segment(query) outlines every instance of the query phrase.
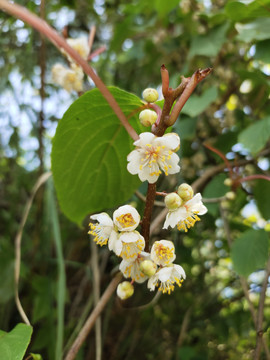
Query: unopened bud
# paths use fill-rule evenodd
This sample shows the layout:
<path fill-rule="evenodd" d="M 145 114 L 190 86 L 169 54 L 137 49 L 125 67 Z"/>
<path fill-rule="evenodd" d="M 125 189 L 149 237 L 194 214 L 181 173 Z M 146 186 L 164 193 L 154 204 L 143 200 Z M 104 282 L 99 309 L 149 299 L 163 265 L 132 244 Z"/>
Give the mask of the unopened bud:
<path fill-rule="evenodd" d="M 230 200 L 234 200 L 236 198 L 236 194 L 232 191 L 228 192 L 227 192 L 225 196 L 226 198 L 226 199 Z"/>
<path fill-rule="evenodd" d="M 266 232 L 270 232 L 270 223 L 267 223 L 264 228 L 264 229 Z"/>
<path fill-rule="evenodd" d="M 148 127 L 152 125 L 156 122 L 157 118 L 157 113 L 154 111 L 148 109 L 144 109 L 146 110 L 141 111 L 139 115 L 139 119 L 142 125 Z"/>
<path fill-rule="evenodd" d="M 165 203 L 166 207 L 170 210 L 175 210 L 180 207 L 182 203 L 182 199 L 180 198 L 178 194 L 174 193 L 169 193 L 171 194 L 166 195 L 165 199 Z"/>
<path fill-rule="evenodd" d="M 145 260 L 140 263 L 140 269 L 142 272 L 144 274 L 150 277 L 154 275 L 156 273 L 157 265 L 151 260 Z"/>
<path fill-rule="evenodd" d="M 232 181 L 230 178 L 226 178 L 224 181 L 224 185 L 230 187 L 231 187 L 233 182 Z"/>
<path fill-rule="evenodd" d="M 150 88 L 148 88 L 144 90 L 142 95 L 144 100 L 150 103 L 152 103 L 157 101 L 159 97 L 159 95 L 156 89 Z"/>
<path fill-rule="evenodd" d="M 185 183 L 182 183 L 178 188 L 177 192 L 180 197 L 183 201 L 186 201 L 191 200 L 194 194 L 193 190 L 191 186 Z"/>
<path fill-rule="evenodd" d="M 134 288 L 132 284 L 130 282 L 126 281 L 120 283 L 117 288 L 116 293 L 117 291 L 117 295 L 121 300 L 125 300 L 132 296 L 134 292 Z"/>

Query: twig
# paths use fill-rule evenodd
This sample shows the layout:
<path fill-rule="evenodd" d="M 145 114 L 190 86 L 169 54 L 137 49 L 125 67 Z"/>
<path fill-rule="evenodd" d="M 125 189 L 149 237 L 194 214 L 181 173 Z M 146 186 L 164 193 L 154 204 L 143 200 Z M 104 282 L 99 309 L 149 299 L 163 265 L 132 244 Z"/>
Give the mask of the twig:
<path fill-rule="evenodd" d="M 139 137 L 135 130 L 128 122 L 125 116 L 120 107 L 108 89 L 89 64 L 72 48 L 67 44 L 66 40 L 57 33 L 48 23 L 41 19 L 37 16 L 29 11 L 25 8 L 19 5 L 9 2 L 5 0 L 0 0 L 0 8 L 5 11 L 27 23 L 44 35 L 54 44 L 57 48 L 65 50 L 69 55 L 76 63 L 80 65 L 87 75 L 90 76 L 93 81 L 109 104 L 131 137 L 136 141 Z"/>
<path fill-rule="evenodd" d="M 94 241 L 91 241 L 91 254 L 92 252 L 91 260 L 91 264 L 93 275 L 93 286 L 94 302 L 94 306 L 97 306 L 98 303 L 100 298 L 100 275 L 98 261 L 98 252 L 97 247 Z M 102 356 L 102 351 L 101 330 L 101 317 L 99 316 L 96 320 L 95 325 L 96 347 L 96 360 L 101 360 Z"/>
<path fill-rule="evenodd" d="M 105 51 L 107 49 L 106 46 L 101 46 L 101 47 L 97 49 L 90 54 L 89 55 L 87 59 L 89 61 L 90 61 L 95 57 L 99 55 Z"/>
<path fill-rule="evenodd" d="M 96 31 L 96 27 L 94 25 L 92 26 L 91 27 L 89 34 L 88 42 L 89 50 L 89 55 L 91 54 L 92 46 L 93 44 Z"/>
<path fill-rule="evenodd" d="M 178 117 L 180 112 L 188 99 L 189 98 L 199 82 L 200 82 L 207 76 L 211 73 L 212 69 L 211 68 L 207 68 L 203 70 L 197 70 L 192 76 L 188 82 L 182 94 L 176 103 L 173 109 L 172 110 L 171 114 L 167 121 L 167 126 L 170 126 L 174 124 Z"/>
<path fill-rule="evenodd" d="M 187 311 L 186 311 L 183 319 L 181 328 L 177 342 L 177 347 L 180 348 L 184 340 L 187 330 L 190 319 L 191 314 L 192 310 L 192 307 L 189 307 Z"/>
<path fill-rule="evenodd" d="M 30 325 L 30 322 L 24 311 L 19 298 L 19 279 L 20 275 L 21 255 L 21 242 L 23 230 L 31 208 L 34 197 L 40 187 L 48 180 L 51 175 L 51 172 L 47 172 L 40 176 L 34 186 L 31 195 L 26 204 L 18 231 L 15 238 L 15 266 L 14 270 L 15 284 L 15 300 L 17 308 L 24 322 L 28 325 Z"/>
<path fill-rule="evenodd" d="M 144 202 L 146 202 L 146 197 L 138 191 L 135 191 L 135 195 L 141 200 Z M 164 202 L 158 201 L 154 201 L 154 206 L 164 207 L 165 206 Z"/>
<path fill-rule="evenodd" d="M 65 356 L 65 360 L 73 360 L 75 359 L 77 354 L 83 343 L 86 339 L 91 330 L 95 323 L 98 316 L 100 315 L 122 278 L 122 274 L 118 273 L 112 280 L 103 294 L 99 302 L 90 315 L 87 320 L 70 349 L 66 357 Z"/>

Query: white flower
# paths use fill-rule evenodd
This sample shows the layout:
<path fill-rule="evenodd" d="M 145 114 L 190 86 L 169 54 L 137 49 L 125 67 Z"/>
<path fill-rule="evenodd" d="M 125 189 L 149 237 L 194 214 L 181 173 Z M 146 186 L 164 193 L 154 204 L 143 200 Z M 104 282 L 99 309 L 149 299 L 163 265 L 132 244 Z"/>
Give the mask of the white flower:
<path fill-rule="evenodd" d="M 147 287 L 152 291 L 156 288 L 155 287 L 159 286 L 158 290 L 169 294 L 174 290 L 175 284 L 181 287 L 183 281 L 186 277 L 184 269 L 179 265 L 174 264 L 170 264 L 170 265 L 162 268 L 157 271 L 155 275 L 151 277 L 148 281 Z"/>
<path fill-rule="evenodd" d="M 88 41 L 86 37 L 82 37 L 80 38 L 74 38 L 76 39 L 69 38 L 66 40 L 69 46 L 73 48 L 76 52 L 78 52 L 81 57 L 86 60 L 89 54 L 89 45 Z"/>
<path fill-rule="evenodd" d="M 162 137 L 157 137 L 148 131 L 139 135 L 140 139 L 134 142 L 134 144 L 137 148 L 130 153 L 127 158 L 128 162 L 127 169 L 132 175 L 137 174 L 142 182 L 146 180 L 150 183 L 155 183 L 161 173 L 160 169 L 164 171 L 166 175 L 170 174 L 174 174 L 180 171 L 180 168 L 178 164 L 179 160 L 178 155 L 173 151 L 176 151 L 180 144 L 180 139 L 178 135 L 173 133 L 172 134 L 168 134 Z"/>
<path fill-rule="evenodd" d="M 133 261 L 128 261 L 123 259 L 119 267 L 120 270 L 123 274 L 125 278 L 130 278 L 134 281 L 138 283 L 141 283 L 148 279 L 148 276 L 143 273 L 140 268 L 140 264 L 144 261 L 150 257 L 150 254 L 145 252 L 141 252 Z"/>
<path fill-rule="evenodd" d="M 113 217 L 114 224 L 116 225 L 119 231 L 133 231 L 139 224 L 140 220 L 140 216 L 136 209 L 133 207 L 129 205 L 125 205 L 120 207 L 114 212 Z"/>
<path fill-rule="evenodd" d="M 119 233 L 114 230 L 113 230 L 109 239 L 108 246 L 109 250 L 113 251 L 117 256 L 120 256 L 123 246 L 122 242 L 119 237 Z"/>
<path fill-rule="evenodd" d="M 158 265 L 165 266 L 171 263 L 175 260 L 176 256 L 174 250 L 175 252 L 175 248 L 173 242 L 165 240 L 160 240 L 162 241 L 155 241 L 151 249 L 151 260 L 152 260 Z"/>
<path fill-rule="evenodd" d="M 95 214 L 91 216 L 90 215 L 90 219 L 99 221 L 98 222 L 98 224 L 94 224 L 90 223 L 89 226 L 90 226 L 90 230 L 88 233 L 94 236 L 95 236 L 94 241 L 98 244 L 102 246 L 107 244 L 108 240 L 110 237 L 112 233 L 114 225 L 112 220 L 108 214 L 104 212 L 103 213 Z"/>
<path fill-rule="evenodd" d="M 119 239 L 122 243 L 122 250 L 120 254 L 121 257 L 125 260 L 133 260 L 144 250 L 145 246 L 145 241 L 143 237 L 136 231 L 132 231 L 134 232 L 122 232 L 119 237 Z"/>
<path fill-rule="evenodd" d="M 52 78 L 53 82 L 61 86 L 66 90 L 69 92 L 74 91 L 79 92 L 83 90 L 83 76 L 84 76 L 83 72 L 80 67 L 74 65 L 72 68 L 68 68 L 58 63 L 53 66 L 52 71 Z"/>
<path fill-rule="evenodd" d="M 197 215 L 202 215 L 207 212 L 207 208 L 203 205 L 202 200 L 201 194 L 198 193 L 190 200 L 186 202 L 177 209 L 173 211 L 169 211 L 166 218 L 163 228 L 167 229 L 170 225 L 173 229 L 176 225 L 179 230 L 183 230 L 187 232 L 189 228 L 193 227 L 196 222 L 201 220 Z"/>

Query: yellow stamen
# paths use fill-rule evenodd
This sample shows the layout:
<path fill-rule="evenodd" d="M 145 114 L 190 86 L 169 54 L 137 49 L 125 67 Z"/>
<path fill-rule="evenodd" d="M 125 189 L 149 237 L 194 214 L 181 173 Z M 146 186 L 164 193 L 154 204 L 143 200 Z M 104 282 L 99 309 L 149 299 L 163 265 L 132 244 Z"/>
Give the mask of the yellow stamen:
<path fill-rule="evenodd" d="M 124 214 L 116 218 L 116 219 L 120 224 L 123 228 L 127 228 L 135 225 L 136 223 L 136 222 L 133 217 L 130 213 L 125 213 L 127 214 Z"/>

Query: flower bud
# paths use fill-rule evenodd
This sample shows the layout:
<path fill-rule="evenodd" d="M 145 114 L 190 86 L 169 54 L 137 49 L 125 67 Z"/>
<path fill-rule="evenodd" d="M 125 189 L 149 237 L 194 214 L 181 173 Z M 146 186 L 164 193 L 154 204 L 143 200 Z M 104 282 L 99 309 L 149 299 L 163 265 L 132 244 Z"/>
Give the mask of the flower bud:
<path fill-rule="evenodd" d="M 225 196 L 226 198 L 226 199 L 230 200 L 234 200 L 236 196 L 236 194 L 232 191 L 228 192 L 227 192 Z"/>
<path fill-rule="evenodd" d="M 142 272 L 144 274 L 150 277 L 154 275 L 156 273 L 157 265 L 151 260 L 145 260 L 140 263 L 140 269 Z"/>
<path fill-rule="evenodd" d="M 143 94 L 143 99 L 148 102 L 151 103 L 156 102 L 158 100 L 159 96 L 159 95 L 156 89 L 150 88 L 148 88 L 144 90 L 142 96 Z"/>
<path fill-rule="evenodd" d="M 169 193 L 165 198 L 165 203 L 166 207 L 170 210 L 175 210 L 180 207 L 182 203 L 182 199 L 180 198 L 178 194 L 174 193 Z"/>
<path fill-rule="evenodd" d="M 264 229 L 266 232 L 270 232 L 270 223 L 267 223 L 264 228 Z"/>
<path fill-rule="evenodd" d="M 232 186 L 232 180 L 230 178 L 226 178 L 224 181 L 224 185 L 230 187 Z"/>
<path fill-rule="evenodd" d="M 132 284 L 130 282 L 126 281 L 120 283 L 117 288 L 116 293 L 117 291 L 117 295 L 121 300 L 125 300 L 132 296 L 134 292 L 134 288 Z"/>
<path fill-rule="evenodd" d="M 194 194 L 193 190 L 191 186 L 185 183 L 182 183 L 178 188 L 177 192 L 180 197 L 183 201 L 186 201 L 191 200 Z"/>
<path fill-rule="evenodd" d="M 142 125 L 148 127 L 152 125 L 156 122 L 157 118 L 157 113 L 154 111 L 148 109 L 144 109 L 146 110 L 141 111 L 139 115 L 139 119 Z"/>

